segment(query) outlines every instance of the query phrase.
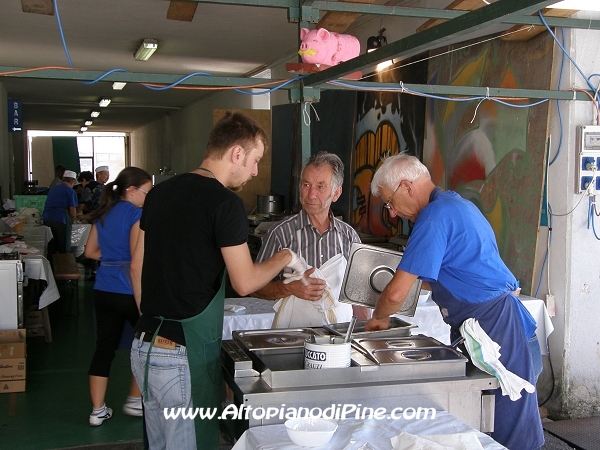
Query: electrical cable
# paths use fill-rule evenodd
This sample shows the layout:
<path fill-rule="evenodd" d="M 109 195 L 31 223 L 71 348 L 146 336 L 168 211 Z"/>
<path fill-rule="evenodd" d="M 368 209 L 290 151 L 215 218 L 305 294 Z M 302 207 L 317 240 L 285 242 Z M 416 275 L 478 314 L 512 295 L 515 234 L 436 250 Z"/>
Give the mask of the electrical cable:
<path fill-rule="evenodd" d="M 560 42 L 556 36 L 547 23 L 543 15 L 542 10 L 539 10 L 538 13 L 541 20 L 544 25 L 553 38 L 557 43 L 562 50 L 573 64 L 574 66 L 584 79 L 592 91 L 595 89 L 588 79 L 588 77 L 584 74 L 582 70 Z"/>
<path fill-rule="evenodd" d="M 75 67 L 74 66 L 71 59 L 66 43 L 61 23 L 58 5 L 58 0 L 53 0 L 55 13 L 60 34 L 67 60 L 71 68 Z"/>
<path fill-rule="evenodd" d="M 557 111 L 559 122 L 559 141 L 556 153 L 554 157 L 550 160 L 549 166 L 551 166 L 557 159 L 560 154 L 562 148 L 563 136 L 563 126 L 562 115 L 560 105 L 560 100 L 556 100 Z M 561 51 L 561 67 L 559 73 L 559 77 L 557 87 L 559 91 L 562 83 L 562 79 L 564 71 L 565 53 Z M 561 37 L 564 44 L 565 39 L 564 34 L 564 28 L 561 27 Z"/>

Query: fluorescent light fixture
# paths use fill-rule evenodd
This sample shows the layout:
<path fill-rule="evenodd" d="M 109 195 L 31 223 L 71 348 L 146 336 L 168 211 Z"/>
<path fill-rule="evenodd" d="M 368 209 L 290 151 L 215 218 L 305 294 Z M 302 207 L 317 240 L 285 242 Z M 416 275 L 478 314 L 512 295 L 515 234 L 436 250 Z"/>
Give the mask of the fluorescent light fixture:
<path fill-rule="evenodd" d="M 153 39 L 144 39 L 140 46 L 134 54 L 134 59 L 140 61 L 147 61 L 157 49 L 158 45 L 157 40 Z"/>
<path fill-rule="evenodd" d="M 102 107 L 106 107 L 111 103 L 111 99 L 109 98 L 102 98 L 99 103 L 99 106 Z"/>
<path fill-rule="evenodd" d="M 100 112 L 98 111 L 92 111 L 91 113 L 91 117 L 94 118 L 98 117 L 100 114 Z"/>
<path fill-rule="evenodd" d="M 83 132 L 87 131 L 88 128 L 86 126 L 82 126 L 80 129 L 81 132 Z"/>
<path fill-rule="evenodd" d="M 600 2 L 597 0 L 565 0 L 558 3 L 548 6 L 548 8 L 564 9 L 577 10 L 600 11 Z"/>
<path fill-rule="evenodd" d="M 114 82 L 113 85 L 113 89 L 116 90 L 122 90 L 125 86 L 128 83 L 124 82 Z"/>
<path fill-rule="evenodd" d="M 91 126 L 93 122 L 90 120 L 88 120 L 84 122 L 84 125 L 87 126 Z"/>

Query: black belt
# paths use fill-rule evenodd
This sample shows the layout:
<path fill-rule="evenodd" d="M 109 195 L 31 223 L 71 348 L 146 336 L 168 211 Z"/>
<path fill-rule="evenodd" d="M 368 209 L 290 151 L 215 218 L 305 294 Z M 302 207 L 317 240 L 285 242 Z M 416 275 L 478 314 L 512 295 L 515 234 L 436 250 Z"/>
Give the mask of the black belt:
<path fill-rule="evenodd" d="M 151 342 L 153 337 L 154 333 L 150 332 L 136 332 L 135 334 L 135 338 L 138 339 L 142 340 L 144 342 Z M 171 342 L 176 345 L 175 346 L 175 347 L 179 347 L 182 345 L 161 336 L 157 335 L 156 338 L 154 346 L 160 347 L 161 346 L 157 344 L 162 341 Z"/>

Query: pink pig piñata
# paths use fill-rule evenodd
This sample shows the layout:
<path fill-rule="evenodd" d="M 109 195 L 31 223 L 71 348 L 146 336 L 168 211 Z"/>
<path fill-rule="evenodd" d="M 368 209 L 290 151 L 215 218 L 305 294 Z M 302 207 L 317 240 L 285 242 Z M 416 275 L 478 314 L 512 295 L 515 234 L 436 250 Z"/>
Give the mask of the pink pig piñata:
<path fill-rule="evenodd" d="M 302 41 L 300 48 L 299 53 L 304 63 L 315 64 L 337 65 L 341 62 L 346 61 L 359 55 L 360 51 L 360 44 L 357 38 L 351 35 L 331 32 L 323 28 L 312 30 L 302 27 L 300 37 Z"/>

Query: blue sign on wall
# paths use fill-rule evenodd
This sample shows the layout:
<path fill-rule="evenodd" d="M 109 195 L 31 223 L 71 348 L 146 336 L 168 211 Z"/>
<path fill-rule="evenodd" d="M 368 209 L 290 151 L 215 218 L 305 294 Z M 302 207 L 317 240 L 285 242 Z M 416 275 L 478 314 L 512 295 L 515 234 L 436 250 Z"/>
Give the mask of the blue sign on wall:
<path fill-rule="evenodd" d="M 11 132 L 22 131 L 22 121 L 21 104 L 21 100 L 12 100 L 8 99 L 8 131 Z"/>

